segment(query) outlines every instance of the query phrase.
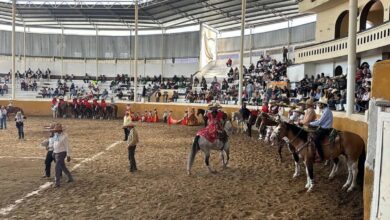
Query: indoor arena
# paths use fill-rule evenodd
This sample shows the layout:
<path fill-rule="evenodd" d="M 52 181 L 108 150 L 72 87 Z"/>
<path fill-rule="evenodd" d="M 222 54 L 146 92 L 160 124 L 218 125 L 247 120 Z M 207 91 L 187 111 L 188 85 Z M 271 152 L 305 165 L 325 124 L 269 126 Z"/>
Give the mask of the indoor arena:
<path fill-rule="evenodd" d="M 390 163 L 386 160 L 390 155 L 390 94 L 389 86 L 390 80 L 390 0 L 169 0 L 72 0 L 50 1 L 0 0 L 0 192 L 0 219 L 347 219 L 390 219 Z"/>

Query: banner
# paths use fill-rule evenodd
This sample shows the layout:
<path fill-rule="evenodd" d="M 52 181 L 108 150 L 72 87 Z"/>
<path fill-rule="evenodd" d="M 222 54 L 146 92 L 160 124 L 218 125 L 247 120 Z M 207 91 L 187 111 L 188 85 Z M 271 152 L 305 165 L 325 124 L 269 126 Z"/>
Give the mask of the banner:
<path fill-rule="evenodd" d="M 201 38 L 200 59 L 200 69 L 206 66 L 209 62 L 214 61 L 216 61 L 217 57 L 216 50 L 217 52 L 216 46 L 217 48 L 217 32 L 207 26 L 202 24 L 200 34 L 201 34 Z"/>

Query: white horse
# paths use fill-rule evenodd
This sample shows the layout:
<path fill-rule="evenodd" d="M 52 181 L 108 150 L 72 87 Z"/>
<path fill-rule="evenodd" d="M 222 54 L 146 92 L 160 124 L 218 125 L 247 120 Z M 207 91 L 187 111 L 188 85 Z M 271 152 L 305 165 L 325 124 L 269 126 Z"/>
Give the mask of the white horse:
<path fill-rule="evenodd" d="M 232 121 L 235 121 L 237 124 L 237 133 L 239 133 L 246 132 L 247 128 L 245 125 L 245 121 L 241 113 L 239 112 L 232 112 Z"/>
<path fill-rule="evenodd" d="M 224 130 L 218 133 L 218 138 L 214 142 L 210 142 L 205 138 L 197 135 L 194 139 L 191 151 L 188 158 L 187 171 L 188 175 L 192 174 L 191 173 L 191 168 L 193 164 L 196 155 L 199 150 L 202 150 L 204 154 L 205 164 L 207 168 L 209 173 L 214 173 L 217 171 L 213 171 L 209 164 L 210 152 L 212 150 L 221 151 L 221 156 L 223 168 L 226 168 L 229 160 L 229 145 L 228 138 L 232 133 L 232 125 L 230 121 L 226 121 L 224 124 Z M 225 157 L 225 153 L 226 155 L 226 160 Z"/>

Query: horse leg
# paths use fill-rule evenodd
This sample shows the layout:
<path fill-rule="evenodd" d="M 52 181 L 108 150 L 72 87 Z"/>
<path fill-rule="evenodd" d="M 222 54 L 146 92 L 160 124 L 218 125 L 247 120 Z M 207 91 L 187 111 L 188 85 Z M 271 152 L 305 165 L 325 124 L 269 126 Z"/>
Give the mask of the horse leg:
<path fill-rule="evenodd" d="M 278 145 L 278 150 L 279 160 L 282 164 L 283 160 L 282 155 L 282 151 L 283 145 L 284 143 L 281 144 L 280 142 Z"/>
<path fill-rule="evenodd" d="M 340 159 L 336 158 L 332 160 L 334 161 L 332 162 L 334 162 L 332 170 L 329 176 L 329 179 L 332 180 L 336 174 L 338 170 L 339 166 L 339 160 Z"/>
<path fill-rule="evenodd" d="M 304 188 L 307 188 L 307 192 L 311 192 L 313 190 L 314 186 L 314 180 L 313 165 L 313 161 L 309 159 L 306 159 L 305 163 L 306 167 L 307 181 L 306 187 Z"/>
<path fill-rule="evenodd" d="M 205 160 L 205 164 L 207 168 L 209 173 L 215 173 L 210 166 L 209 161 L 210 157 L 210 153 L 211 152 L 208 151 L 204 152 Z"/>
<path fill-rule="evenodd" d="M 223 167 L 224 169 L 225 167 L 225 160 L 224 153 L 223 149 L 220 153 L 222 163 Z"/>
<path fill-rule="evenodd" d="M 225 149 L 222 151 L 222 156 L 223 154 L 223 151 L 224 151 L 226 155 L 226 160 L 223 160 L 223 168 L 225 169 L 227 167 L 230 157 L 230 152 L 228 143 L 225 144 Z M 224 158 L 223 156 L 221 157 Z"/>
<path fill-rule="evenodd" d="M 294 158 L 295 167 L 295 171 L 293 177 L 294 178 L 296 178 L 300 176 L 301 172 L 301 168 L 299 163 L 299 159 L 300 159 L 297 153 L 296 152 L 292 152 L 293 160 Z M 290 151 L 291 151 L 290 146 L 290 145 L 291 144 L 287 143 L 289 146 Z"/>
<path fill-rule="evenodd" d="M 357 184 L 356 182 L 358 170 L 358 162 L 356 161 L 352 163 L 352 183 L 350 187 L 348 188 L 347 192 L 350 192 L 354 190 Z"/>
<path fill-rule="evenodd" d="M 343 186 L 342 189 L 344 190 L 351 184 L 352 178 L 352 163 L 351 165 L 350 161 L 347 162 L 348 170 L 348 177 L 346 182 Z"/>

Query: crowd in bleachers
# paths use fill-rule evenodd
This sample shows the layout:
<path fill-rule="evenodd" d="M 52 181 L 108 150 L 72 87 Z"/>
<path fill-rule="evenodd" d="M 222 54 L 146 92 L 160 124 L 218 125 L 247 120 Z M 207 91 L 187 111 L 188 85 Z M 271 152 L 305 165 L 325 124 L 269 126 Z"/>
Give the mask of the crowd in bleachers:
<path fill-rule="evenodd" d="M 330 109 L 342 111 L 346 102 L 346 89 L 347 83 L 346 76 L 342 75 L 334 77 L 325 76 L 324 73 L 309 77 L 307 75 L 299 82 L 295 83 L 294 88 L 291 88 L 291 84 L 287 76 L 287 58 L 282 62 L 276 60 L 268 56 L 261 56 L 256 65 L 252 64 L 247 69 L 244 65 L 244 76 L 242 100 L 251 105 L 261 106 L 263 102 L 268 102 L 271 100 L 288 103 L 293 102 L 297 103 L 310 98 L 316 102 L 322 97 L 327 98 Z M 194 87 L 200 87 L 201 90 L 189 91 L 186 96 L 187 101 L 191 103 L 208 103 L 213 100 L 217 100 L 224 104 L 236 104 L 238 99 L 238 85 L 239 71 L 237 67 L 233 69 L 232 59 L 230 59 L 226 62 L 226 66 L 230 68 L 227 74 L 228 80 L 224 79 L 219 82 L 215 76 L 211 84 L 208 84 L 204 78 L 200 79 L 194 78 Z M 370 99 L 371 83 L 371 72 L 368 63 L 364 63 L 357 69 L 356 78 L 355 107 L 355 111 L 359 112 L 363 112 L 368 109 L 368 104 Z M 279 85 L 273 85 L 272 82 L 279 82 Z"/>
<path fill-rule="evenodd" d="M 242 100 L 251 105 L 261 106 L 265 102 L 272 100 L 281 101 L 288 103 L 310 98 L 316 101 L 325 96 L 328 100 L 330 109 L 343 110 L 346 103 L 346 76 L 328 77 L 323 73 L 310 77 L 306 76 L 292 88 L 287 75 L 288 62 L 285 55 L 283 61 L 278 61 L 267 55 L 262 55 L 256 63 L 243 68 L 243 89 Z M 155 102 L 177 102 L 183 95 L 183 101 L 193 103 L 208 103 L 214 100 L 218 100 L 223 104 L 237 104 L 239 94 L 238 89 L 239 71 L 238 67 L 233 67 L 233 63 L 230 58 L 226 63 L 228 70 L 225 78 L 219 81 L 216 76 L 209 84 L 205 78 L 177 76 L 161 79 L 161 75 L 152 77 L 139 77 L 139 85 L 143 86 L 141 95 L 149 103 L 153 97 Z M 30 68 L 23 73 L 16 71 L 16 76 L 19 80 L 21 91 L 37 91 L 45 98 L 68 95 L 72 97 L 87 96 L 107 99 L 110 94 L 108 90 L 100 88 L 100 84 L 108 82 L 112 95 L 122 99 L 134 100 L 134 90 L 130 87 L 134 79 L 125 74 L 119 74 L 110 82 L 105 75 L 100 75 L 97 80 L 93 79 L 86 73 L 82 79 L 83 83 L 77 85 L 73 82 L 76 78 L 73 74 L 65 75 L 63 79 L 58 79 L 56 86 L 39 86 L 37 82 L 41 79 L 50 79 L 51 72 L 49 68 L 44 72 L 39 69 L 34 72 Z M 357 70 L 356 76 L 355 111 L 361 112 L 367 109 L 370 98 L 371 76 L 370 66 L 364 62 Z M 0 95 L 7 94 L 11 73 L 4 75 L 4 82 L 0 82 Z M 274 86 L 272 82 L 285 82 Z M 174 90 L 169 95 L 167 90 Z M 179 95 L 179 90 L 184 91 Z"/>

